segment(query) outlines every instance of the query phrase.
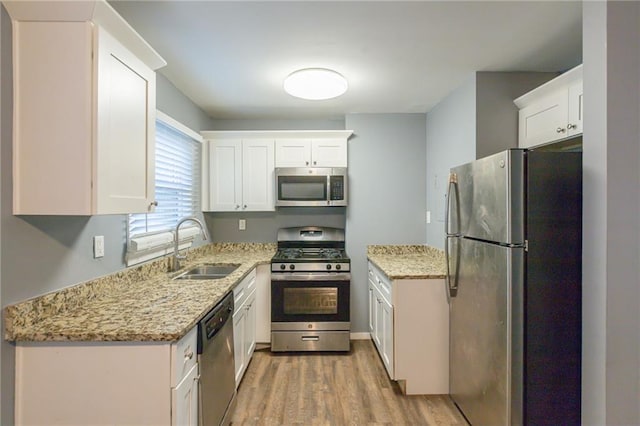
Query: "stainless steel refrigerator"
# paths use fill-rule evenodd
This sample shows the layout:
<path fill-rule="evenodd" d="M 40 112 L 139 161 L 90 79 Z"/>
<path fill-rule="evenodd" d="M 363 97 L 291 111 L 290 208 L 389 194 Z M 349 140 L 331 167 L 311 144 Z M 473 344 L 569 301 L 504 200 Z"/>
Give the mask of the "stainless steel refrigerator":
<path fill-rule="evenodd" d="M 450 307 L 450 395 L 471 425 L 580 425 L 581 339 L 581 249 L 582 161 L 580 152 L 543 152 L 512 149 L 451 169 L 449 181 L 446 218 L 447 283 Z"/>

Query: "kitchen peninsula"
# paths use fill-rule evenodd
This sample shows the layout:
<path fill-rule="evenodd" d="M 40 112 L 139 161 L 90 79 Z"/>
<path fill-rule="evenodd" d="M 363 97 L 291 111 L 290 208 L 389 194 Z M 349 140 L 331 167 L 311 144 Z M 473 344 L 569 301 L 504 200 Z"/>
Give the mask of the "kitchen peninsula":
<path fill-rule="evenodd" d="M 390 378 L 398 382 L 404 394 L 448 394 L 448 341 L 449 337 L 448 306 L 445 289 L 446 266 L 444 252 L 429 246 L 412 245 L 368 246 L 369 331 Z"/>

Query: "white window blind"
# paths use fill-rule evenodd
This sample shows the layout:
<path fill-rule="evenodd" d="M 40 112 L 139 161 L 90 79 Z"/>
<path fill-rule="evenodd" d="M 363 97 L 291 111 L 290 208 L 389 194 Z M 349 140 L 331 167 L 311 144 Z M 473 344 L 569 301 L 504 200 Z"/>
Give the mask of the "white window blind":
<path fill-rule="evenodd" d="M 199 140 L 194 139 L 199 135 L 158 111 L 159 118 L 156 122 L 155 169 L 155 199 L 158 204 L 154 212 L 145 214 L 129 214 L 128 234 L 127 264 L 130 265 L 166 254 L 173 245 L 174 236 L 167 233 L 173 230 L 180 219 L 189 216 L 193 216 L 201 211 L 200 188 L 201 175 L 202 145 Z"/>

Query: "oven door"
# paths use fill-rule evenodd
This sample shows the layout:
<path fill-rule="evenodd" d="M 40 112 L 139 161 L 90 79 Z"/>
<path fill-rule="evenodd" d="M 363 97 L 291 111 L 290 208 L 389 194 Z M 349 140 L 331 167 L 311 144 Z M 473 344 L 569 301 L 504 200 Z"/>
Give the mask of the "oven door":
<path fill-rule="evenodd" d="M 272 329 L 282 328 L 289 330 L 298 329 L 302 330 L 335 328 L 336 323 L 343 323 L 349 328 L 350 314 L 350 274 L 346 273 L 272 273 L 271 278 L 271 313 Z"/>

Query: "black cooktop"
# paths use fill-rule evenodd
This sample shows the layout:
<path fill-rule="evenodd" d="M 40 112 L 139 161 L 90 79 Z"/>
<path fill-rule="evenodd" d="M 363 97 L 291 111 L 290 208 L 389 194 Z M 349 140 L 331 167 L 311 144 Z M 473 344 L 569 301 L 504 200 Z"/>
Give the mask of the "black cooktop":
<path fill-rule="evenodd" d="M 272 261 L 279 262 L 285 261 L 290 262 L 312 262 L 333 261 L 348 262 L 349 260 L 345 250 L 341 248 L 301 248 L 289 247 L 287 248 L 280 248 L 276 253 L 272 259 Z"/>

